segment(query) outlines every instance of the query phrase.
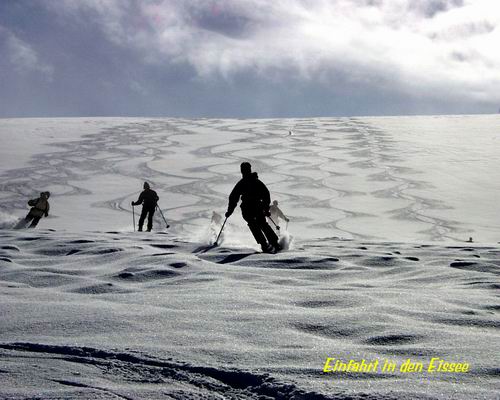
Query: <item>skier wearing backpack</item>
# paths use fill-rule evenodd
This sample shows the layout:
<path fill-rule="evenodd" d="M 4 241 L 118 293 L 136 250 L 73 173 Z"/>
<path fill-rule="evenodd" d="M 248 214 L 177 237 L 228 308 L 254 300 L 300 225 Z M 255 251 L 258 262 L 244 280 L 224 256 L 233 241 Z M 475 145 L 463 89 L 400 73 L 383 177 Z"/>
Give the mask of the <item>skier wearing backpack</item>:
<path fill-rule="evenodd" d="M 233 212 L 241 198 L 241 208 L 242 216 L 247 223 L 257 243 L 260 244 L 263 252 L 274 253 L 281 250 L 281 246 L 279 245 L 277 236 L 266 220 L 266 216 L 269 216 L 270 196 L 269 191 L 264 183 L 259 180 L 256 172 L 252 172 L 250 163 L 244 161 L 240 166 L 242 178 L 234 187 L 229 197 L 229 202 L 227 211 L 225 215 L 227 219 Z"/>
<path fill-rule="evenodd" d="M 48 200 L 50 196 L 50 192 L 41 192 L 39 198 L 29 200 L 28 205 L 32 207 L 27 215 L 24 220 L 24 225 L 27 225 L 31 221 L 29 228 L 35 228 L 40 220 L 43 216 L 48 217 L 50 206 Z"/>

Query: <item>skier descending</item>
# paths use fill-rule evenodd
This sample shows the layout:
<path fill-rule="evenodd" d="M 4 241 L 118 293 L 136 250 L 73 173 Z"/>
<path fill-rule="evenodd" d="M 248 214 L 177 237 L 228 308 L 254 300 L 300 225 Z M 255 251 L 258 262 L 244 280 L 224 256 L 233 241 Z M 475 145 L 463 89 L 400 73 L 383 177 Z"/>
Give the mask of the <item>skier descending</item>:
<path fill-rule="evenodd" d="M 229 202 L 227 211 L 225 215 L 227 219 L 233 212 L 241 197 L 241 210 L 243 218 L 247 223 L 257 243 L 260 244 L 263 252 L 274 253 L 281 250 L 281 246 L 279 245 L 277 236 L 266 220 L 266 216 L 269 216 L 270 194 L 265 184 L 259 180 L 256 172 L 252 172 L 250 163 L 244 161 L 240 166 L 242 178 L 234 187 L 229 197 Z"/>
<path fill-rule="evenodd" d="M 143 231 L 143 226 L 146 216 L 148 217 L 148 221 L 147 230 L 149 233 L 152 229 L 153 223 L 153 218 L 159 197 L 155 191 L 150 189 L 150 185 L 145 181 L 143 187 L 144 189 L 139 196 L 138 200 L 135 202 L 132 201 L 132 206 L 143 204 L 141 215 L 139 220 L 138 231 Z"/>
<path fill-rule="evenodd" d="M 30 200 L 28 201 L 28 205 L 32 207 L 29 212 L 25 219 L 20 222 L 16 228 L 19 227 L 24 226 L 31 221 L 29 228 L 33 228 L 37 226 L 38 223 L 43 216 L 48 217 L 49 210 L 50 208 L 48 200 L 50 196 L 50 192 L 41 192 L 39 198 Z"/>
<path fill-rule="evenodd" d="M 278 227 L 279 225 L 279 219 L 281 219 L 287 222 L 289 222 L 289 220 L 284 214 L 278 206 L 278 201 L 274 200 L 270 207 L 270 214 L 268 218 L 272 220 Z"/>

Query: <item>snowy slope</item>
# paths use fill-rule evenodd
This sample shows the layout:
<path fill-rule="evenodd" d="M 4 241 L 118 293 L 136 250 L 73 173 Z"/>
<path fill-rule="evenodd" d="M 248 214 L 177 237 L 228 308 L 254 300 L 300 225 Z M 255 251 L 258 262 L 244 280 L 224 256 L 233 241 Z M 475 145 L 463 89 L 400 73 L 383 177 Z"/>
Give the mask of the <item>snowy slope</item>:
<path fill-rule="evenodd" d="M 2 159 L 8 155 L 14 161 L 1 164 L 0 297 L 0 398 L 156 398 L 407 399 L 420 398 L 497 399 L 499 367 L 499 226 L 495 208 L 499 193 L 496 116 L 479 117 L 272 120 L 91 119 L 0 121 L 0 139 L 9 145 L 0 149 Z M 221 247 L 208 248 L 216 232 L 208 226 L 213 209 L 223 213 L 241 161 L 249 159 L 291 220 L 288 233 L 294 237 L 291 249 L 276 255 L 259 254 L 237 211 L 231 218 Z M 469 373 L 322 373 L 326 358 L 428 362 L 433 357 L 471 364 Z M 131 199 L 135 200 L 145 179 L 150 181 L 173 228 L 167 232 L 157 217 L 155 233 L 132 233 Z M 52 217 L 43 220 L 35 231 L 9 229 L 28 209 L 21 207 L 27 199 L 44 190 L 51 190 Z M 463 243 L 471 235 L 478 243 Z"/>
<path fill-rule="evenodd" d="M 228 193 L 239 177 L 239 163 L 248 159 L 292 220 L 294 236 L 302 238 L 337 237 L 377 240 L 432 241 L 466 240 L 471 236 L 481 242 L 499 242 L 500 234 L 497 206 L 500 195 L 499 116 L 463 116 L 457 117 L 345 118 L 290 120 L 247 120 L 117 119 L 3 120 L 0 125 L 1 159 L 26 160 L 24 154 L 31 150 L 33 157 L 19 169 L 19 162 L 2 162 L 1 211 L 20 216 L 25 213 L 26 199 L 44 189 L 52 191 L 53 218 L 43 222 L 45 227 L 57 229 L 132 231 L 131 200 L 136 199 L 144 180 L 149 180 L 161 196 L 160 204 L 174 224 L 176 233 L 190 239 L 203 234 L 213 209 L 221 213 L 226 210 Z M 51 147 L 39 146 L 39 142 L 50 136 Z M 238 228 L 243 226 L 239 217 L 229 221 Z"/>

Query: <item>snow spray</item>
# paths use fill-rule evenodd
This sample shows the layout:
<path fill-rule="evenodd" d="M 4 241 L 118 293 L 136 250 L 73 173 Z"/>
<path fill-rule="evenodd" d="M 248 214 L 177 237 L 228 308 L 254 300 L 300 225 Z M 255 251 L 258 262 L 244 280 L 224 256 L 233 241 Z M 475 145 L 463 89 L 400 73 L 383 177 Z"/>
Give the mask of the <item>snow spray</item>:
<path fill-rule="evenodd" d="M 287 250 L 291 249 L 293 245 L 293 241 L 294 237 L 287 231 L 285 230 L 281 230 L 280 233 L 279 243 L 283 250 Z"/>
<path fill-rule="evenodd" d="M 12 229 L 24 218 L 20 218 L 13 215 L 1 212 L 0 213 L 0 229 Z"/>

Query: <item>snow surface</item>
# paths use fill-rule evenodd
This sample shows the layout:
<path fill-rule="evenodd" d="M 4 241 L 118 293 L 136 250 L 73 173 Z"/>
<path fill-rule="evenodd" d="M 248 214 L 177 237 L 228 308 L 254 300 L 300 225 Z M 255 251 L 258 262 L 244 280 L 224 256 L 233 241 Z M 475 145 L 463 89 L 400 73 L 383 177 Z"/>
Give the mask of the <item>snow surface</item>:
<path fill-rule="evenodd" d="M 497 210 L 500 197 L 499 116 L 344 118 L 251 120 L 103 118 L 87 119 L 0 119 L 0 228 L 0 398 L 88 398 L 381 399 L 445 398 L 462 399 L 498 399 L 500 348 L 498 309 L 500 223 Z M 289 249 L 277 255 L 260 254 L 237 210 L 229 220 L 220 247 L 211 247 L 219 228 L 209 226 L 212 210 L 224 214 L 230 190 L 239 178 L 239 163 L 249 160 L 291 221 L 287 232 L 282 225 L 282 241 Z M 409 358 L 426 363 L 433 357 L 471 364 L 469 373 L 322 373 L 326 357 L 361 360 L 390 359 L 400 363 Z M 136 200 L 145 179 L 160 195 L 160 204 L 172 228 L 166 231 L 161 216 L 155 215 L 155 233 L 133 233 L 131 200 Z M 26 201 L 44 190 L 51 190 L 51 215 L 34 230 L 11 229 L 27 211 Z M 471 235 L 475 243 L 463 243 Z"/>

